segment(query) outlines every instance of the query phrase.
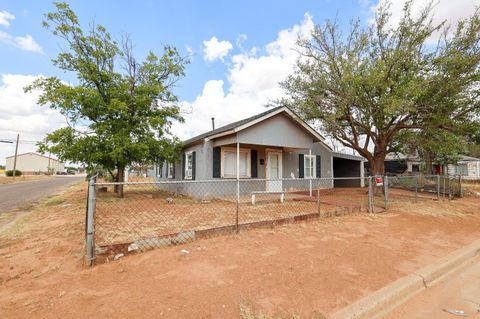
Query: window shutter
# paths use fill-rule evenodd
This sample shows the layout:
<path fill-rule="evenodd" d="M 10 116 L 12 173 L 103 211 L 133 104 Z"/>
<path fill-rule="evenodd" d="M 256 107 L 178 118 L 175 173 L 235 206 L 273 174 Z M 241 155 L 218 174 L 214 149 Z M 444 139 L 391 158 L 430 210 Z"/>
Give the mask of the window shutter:
<path fill-rule="evenodd" d="M 299 154 L 299 163 L 298 167 L 299 171 L 298 172 L 298 177 L 300 178 L 304 178 L 304 154 Z"/>
<path fill-rule="evenodd" d="M 163 162 L 159 162 L 158 165 L 159 172 L 158 173 L 159 177 L 162 178 L 163 176 Z"/>
<path fill-rule="evenodd" d="M 321 157 L 320 155 L 316 155 L 316 177 L 319 178 L 321 177 Z"/>
<path fill-rule="evenodd" d="M 251 177 L 253 178 L 257 178 L 258 176 L 258 166 L 257 168 L 258 162 L 257 160 L 258 154 L 257 150 L 251 150 L 251 155 L 250 153 L 251 159 Z"/>
<path fill-rule="evenodd" d="M 173 172 L 172 176 L 173 180 L 175 178 L 176 170 L 176 164 L 177 163 L 173 162 L 171 164 L 173 168 Z"/>
<path fill-rule="evenodd" d="M 221 176 L 221 148 L 219 147 L 214 147 L 213 150 L 213 169 L 212 171 L 213 173 L 212 177 L 215 178 L 220 178 Z"/>
<path fill-rule="evenodd" d="M 192 152 L 192 180 L 195 180 L 196 172 L 196 152 L 194 152 L 196 151 Z"/>
<path fill-rule="evenodd" d="M 186 159 L 186 155 L 187 154 L 183 153 L 182 158 L 182 164 L 181 162 L 182 168 L 182 179 L 185 179 L 185 171 Z"/>

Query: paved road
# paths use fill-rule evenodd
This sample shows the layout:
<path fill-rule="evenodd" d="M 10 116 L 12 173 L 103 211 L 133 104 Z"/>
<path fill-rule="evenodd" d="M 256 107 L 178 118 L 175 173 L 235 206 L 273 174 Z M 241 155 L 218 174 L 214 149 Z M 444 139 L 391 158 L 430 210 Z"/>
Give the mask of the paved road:
<path fill-rule="evenodd" d="M 16 208 L 20 208 L 29 204 L 37 201 L 46 196 L 60 192 L 66 187 L 75 182 L 80 180 L 85 177 L 71 176 L 60 176 L 50 179 L 29 181 L 3 185 L 0 185 L 0 214 L 6 212 L 10 211 Z"/>
<path fill-rule="evenodd" d="M 437 319 L 472 318 L 480 318 L 480 257 L 476 257 L 476 259 L 467 267 L 458 271 L 457 273 L 436 285 L 424 291 L 385 317 L 385 319 L 398 319 L 402 318 L 415 319 Z M 445 309 L 450 311 L 459 310 L 464 312 L 466 316 L 446 312 Z"/>

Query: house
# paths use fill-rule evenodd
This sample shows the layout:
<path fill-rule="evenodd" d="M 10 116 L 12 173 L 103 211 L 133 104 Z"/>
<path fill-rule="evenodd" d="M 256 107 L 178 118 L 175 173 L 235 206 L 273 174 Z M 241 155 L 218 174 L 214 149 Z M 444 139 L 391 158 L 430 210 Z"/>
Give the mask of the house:
<path fill-rule="evenodd" d="M 31 152 L 27 153 L 19 154 L 18 153 L 16 163 L 16 169 L 21 171 L 25 175 L 43 174 L 54 173 L 64 173 L 65 171 L 64 163 L 61 162 L 54 158 L 46 156 Z M 6 157 L 6 170 L 13 170 L 15 156 Z"/>
<path fill-rule="evenodd" d="M 458 161 L 454 164 L 434 164 L 433 168 L 436 175 L 460 175 L 468 179 L 480 179 L 480 159 L 464 155 L 459 155 Z M 421 168 L 424 163 L 420 157 L 416 155 L 407 155 L 399 153 L 395 154 L 389 154 L 385 161 L 385 172 L 392 174 L 413 174 L 421 172 Z"/>
<path fill-rule="evenodd" d="M 384 163 L 385 174 L 391 174 L 395 175 L 404 174 L 411 174 L 420 173 L 422 161 L 418 155 L 408 155 L 400 153 L 391 153 L 386 156 Z"/>
<path fill-rule="evenodd" d="M 480 159 L 478 158 L 468 156 L 464 155 L 460 155 L 458 161 L 454 164 L 444 165 L 443 170 L 449 175 L 460 175 L 467 179 L 480 179 Z"/>
<path fill-rule="evenodd" d="M 257 188 L 263 187 L 264 192 L 272 192 L 279 191 L 293 187 L 289 179 L 302 179 L 342 177 L 363 177 L 363 158 L 357 156 L 335 153 L 325 142 L 323 137 L 287 107 L 277 107 L 257 115 L 218 128 L 184 141 L 184 145 L 179 163 L 160 163 L 156 165 L 154 173 L 159 181 L 173 181 L 186 180 L 190 181 L 223 180 L 236 180 L 238 171 L 238 178 L 244 180 L 254 180 L 263 181 Z M 363 186 L 363 181 L 359 180 L 345 180 L 342 185 L 333 185 L 332 180 L 326 181 L 330 187 L 337 186 Z"/>

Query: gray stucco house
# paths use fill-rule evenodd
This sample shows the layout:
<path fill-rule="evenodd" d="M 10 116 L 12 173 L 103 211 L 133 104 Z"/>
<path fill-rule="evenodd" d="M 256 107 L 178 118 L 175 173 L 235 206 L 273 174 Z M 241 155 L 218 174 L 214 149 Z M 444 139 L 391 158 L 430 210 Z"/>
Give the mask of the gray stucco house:
<path fill-rule="evenodd" d="M 326 144 L 323 137 L 287 107 L 277 107 L 257 115 L 218 128 L 184 141 L 184 146 L 179 163 L 159 163 L 155 165 L 153 173 L 158 181 L 178 181 L 235 180 L 237 176 L 237 154 L 239 154 L 238 168 L 239 178 L 243 180 L 259 180 L 257 188 L 266 191 L 280 191 L 289 188 L 288 180 L 340 177 L 363 177 L 363 158 L 356 156 L 333 152 L 331 148 Z M 363 186 L 360 180 L 354 181 L 339 181 L 334 184 L 329 180 L 330 186 Z M 283 181 L 269 182 L 269 180 L 285 179 Z"/>

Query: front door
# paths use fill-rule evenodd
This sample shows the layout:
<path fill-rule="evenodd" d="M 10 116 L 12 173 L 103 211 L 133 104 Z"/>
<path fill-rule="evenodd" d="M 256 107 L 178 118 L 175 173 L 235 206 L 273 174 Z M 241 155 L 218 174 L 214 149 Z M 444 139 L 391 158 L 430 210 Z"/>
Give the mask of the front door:
<path fill-rule="evenodd" d="M 282 180 L 281 182 L 282 174 L 282 153 L 278 151 L 267 151 L 267 160 L 266 179 L 267 177 L 266 190 L 269 191 L 282 191 Z"/>

